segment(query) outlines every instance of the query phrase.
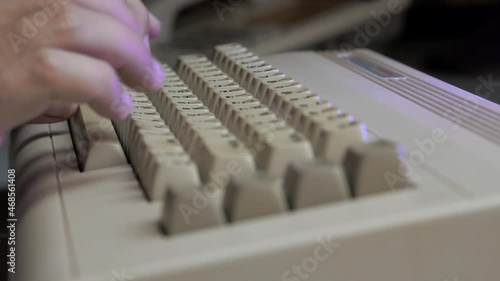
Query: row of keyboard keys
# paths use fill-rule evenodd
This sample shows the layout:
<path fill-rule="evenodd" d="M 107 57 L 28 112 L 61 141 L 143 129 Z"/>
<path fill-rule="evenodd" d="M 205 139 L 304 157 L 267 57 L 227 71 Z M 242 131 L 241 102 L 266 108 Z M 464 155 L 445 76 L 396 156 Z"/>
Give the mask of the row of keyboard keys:
<path fill-rule="evenodd" d="M 314 148 L 316 155 L 321 156 L 329 162 L 342 165 L 347 175 L 348 184 L 342 179 L 337 176 L 340 195 L 345 193 L 348 185 L 352 196 L 359 196 L 409 186 L 409 181 L 405 175 L 401 175 L 399 170 L 403 153 L 398 145 L 383 140 L 369 143 L 366 126 L 330 103 L 319 98 L 319 96 L 293 79 L 267 63 L 241 45 L 237 44 L 227 44 L 215 47 L 212 58 L 214 62 L 264 104 L 279 115 L 309 139 Z M 294 197 L 293 194 L 301 194 L 288 191 L 288 198 L 292 207 L 301 206 L 307 197 Z M 293 190 L 292 180 L 293 166 L 287 177 L 286 188 Z M 318 173 L 320 184 L 316 184 L 317 192 L 321 193 L 321 177 Z M 330 177 L 334 175 L 333 171 L 328 167 Z M 315 167 L 312 171 L 316 172 L 322 170 Z M 324 194 L 324 198 L 332 197 Z M 310 201 L 315 202 L 320 199 Z M 317 164 L 308 164 L 312 166 Z"/>
<path fill-rule="evenodd" d="M 162 224 L 169 233 L 176 233 L 203 227 L 212 226 L 223 223 L 218 209 L 224 207 L 228 221 L 237 221 L 284 211 L 288 209 L 286 190 L 283 185 L 283 179 L 266 175 L 250 173 L 244 173 L 240 177 L 232 177 L 231 182 L 224 191 L 223 187 L 216 195 L 209 197 L 203 196 L 199 189 L 170 189 L 168 194 L 162 219 Z M 161 93 L 151 97 L 153 103 L 158 109 L 162 117 L 170 126 L 175 135 L 184 143 L 182 134 L 186 132 L 184 125 L 187 119 L 189 124 L 199 129 L 207 127 L 216 128 L 224 128 L 215 116 L 178 79 L 170 68 L 164 67 L 167 74 L 166 83 Z M 238 108 L 245 114 L 251 116 L 257 113 L 266 113 L 254 117 L 255 126 L 258 130 L 258 121 L 277 117 L 257 101 L 257 108 L 253 112 L 247 107 Z M 223 123 L 229 124 L 237 116 L 233 114 L 227 117 Z M 200 98 L 206 98 L 207 91 L 200 92 Z M 279 138 L 279 133 L 276 137 L 277 144 L 283 143 Z M 197 115 L 192 114 L 202 109 L 202 114 Z M 280 126 L 286 126 L 285 122 L 281 119 Z M 223 206 L 218 206 L 220 200 L 223 200 Z M 222 111 L 215 114 L 221 117 L 223 113 Z M 176 112 L 183 112 L 188 114 L 176 114 Z M 217 75 L 219 81 L 224 80 Z M 218 92 L 212 91 L 212 96 Z M 186 145 L 190 146 L 188 138 Z M 203 208 L 196 206 L 195 202 Z M 246 93 L 242 95 L 252 96 Z M 236 134 L 241 137 L 241 133 Z M 212 66 L 211 71 L 215 70 Z"/>
<path fill-rule="evenodd" d="M 165 86 L 161 92 L 152 97 L 152 102 L 157 106 L 161 117 L 172 129 L 173 134 L 178 138 L 192 158 L 197 163 L 200 170 L 202 181 L 207 184 L 211 179 L 212 175 L 222 172 L 227 171 L 227 166 L 237 166 L 241 171 L 241 175 L 252 174 L 255 170 L 253 156 L 248 152 L 248 148 L 243 144 L 233 135 L 228 130 L 203 104 L 182 82 L 170 68 L 164 68 L 168 76 Z"/>
<path fill-rule="evenodd" d="M 223 122 L 230 130 L 254 150 L 257 167 L 272 176 L 283 176 L 290 163 L 309 161 L 313 160 L 313 152 L 309 142 L 284 121 L 242 88 L 213 64 L 204 56 L 200 55 L 180 56 L 179 67 L 179 74 L 194 91 L 215 116 Z"/>
<path fill-rule="evenodd" d="M 181 145 L 170 131 L 145 94 L 132 92 L 129 93 L 133 101 L 133 110 L 130 116 L 124 120 L 114 122 L 118 134 L 127 156 L 149 199 L 154 200 L 163 199 L 167 190 L 172 187 L 183 188 L 190 188 L 199 186 L 201 184 L 197 167 L 185 152 Z"/>
<path fill-rule="evenodd" d="M 310 140 L 316 154 L 324 157 L 334 163 L 341 163 L 350 144 L 368 143 L 368 134 L 365 125 L 357 121 L 351 116 L 344 113 L 324 100 L 320 100 L 319 96 L 284 74 L 238 44 L 228 44 L 216 47 L 213 57 L 214 63 L 220 67 L 265 105 L 282 117 Z"/>
<path fill-rule="evenodd" d="M 223 224 L 226 220 L 223 212 L 222 199 L 225 193 L 225 189 L 230 177 L 251 177 L 255 172 L 254 158 L 249 152 L 248 148 L 233 135 L 228 130 L 188 88 L 169 67 L 163 66 L 167 77 L 162 91 L 150 98 L 158 110 L 161 117 L 171 129 L 173 134 L 178 138 L 192 158 L 198 165 L 204 185 L 198 188 L 171 188 L 168 192 L 161 220 L 161 224 L 165 231 L 172 234 Z M 207 196 L 207 189 L 210 189 L 210 195 Z"/>
<path fill-rule="evenodd" d="M 244 132 L 250 131 L 244 122 L 252 118 L 256 118 L 252 124 L 258 128 L 258 120 L 278 120 L 277 124 L 283 127 L 287 125 L 283 120 L 279 119 L 264 105 L 257 101 L 264 100 L 269 96 L 281 95 L 282 99 L 278 102 L 268 99 L 270 108 L 276 111 L 282 111 L 288 122 L 296 127 L 306 134 L 315 148 L 321 159 L 327 160 L 324 164 L 318 165 L 309 161 L 301 161 L 309 165 L 308 170 L 306 165 L 295 165 L 302 166 L 303 170 L 294 170 L 302 172 L 304 181 L 315 176 L 321 181 L 325 179 L 323 184 L 312 184 L 300 185 L 296 188 L 289 178 L 293 176 L 293 168 L 288 172 L 285 186 L 288 200 L 292 208 L 300 208 L 343 199 L 353 196 L 357 196 L 391 189 L 386 182 L 375 180 L 376 186 L 365 184 L 357 184 L 353 181 L 346 181 L 344 174 L 346 152 L 352 147 L 358 146 L 377 147 L 373 150 L 390 159 L 385 163 L 400 163 L 399 154 L 386 153 L 375 144 L 368 144 L 367 130 L 364 124 L 357 121 L 351 116 L 346 114 L 326 101 L 320 100 L 318 96 L 283 74 L 275 71 L 280 78 L 271 77 L 267 81 L 274 85 L 273 89 L 269 88 L 260 96 L 256 93 L 258 100 L 249 94 L 203 55 L 181 56 L 178 66 L 179 73 L 195 91 L 215 115 L 220 119 L 241 138 L 247 141 Z M 239 123 L 232 116 L 234 112 L 243 113 L 243 122 Z M 359 160 L 356 165 L 367 167 L 364 171 L 371 171 L 371 166 Z M 394 166 L 379 164 L 389 170 L 394 171 Z M 261 68 L 257 73 L 264 71 L 264 62 L 258 61 Z M 368 178 L 379 175 L 381 173 L 368 173 Z M 258 168 L 264 168 L 257 155 Z M 271 154 L 267 151 L 261 155 L 269 156 Z M 285 167 L 293 161 L 282 163 Z M 233 61 L 233 72 L 236 65 Z M 397 146 L 391 145 L 397 150 Z M 364 173 L 359 174 L 362 178 Z M 282 144 L 287 142 L 276 142 Z M 277 93 L 274 89 L 279 89 Z"/>

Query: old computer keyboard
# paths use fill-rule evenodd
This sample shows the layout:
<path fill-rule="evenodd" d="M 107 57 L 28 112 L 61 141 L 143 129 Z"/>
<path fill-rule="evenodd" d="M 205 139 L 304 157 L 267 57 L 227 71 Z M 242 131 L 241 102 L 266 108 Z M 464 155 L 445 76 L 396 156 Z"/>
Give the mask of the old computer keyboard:
<path fill-rule="evenodd" d="M 287 53 L 261 58 L 237 43 L 217 46 L 210 57 L 199 54 L 180 56 L 175 69 L 165 65 L 166 81 L 162 92 L 150 95 L 127 89 L 134 102 L 134 112 L 124 121 L 111 121 L 101 117 L 84 104 L 69 122 L 46 125 L 27 125 L 16 130 L 12 137 L 12 167 L 16 169 L 18 186 L 17 269 L 15 281 L 54 281 L 73 280 L 86 281 L 289 280 L 404 281 L 497 280 L 500 275 L 500 106 L 464 91 L 368 50 Z M 478 80 L 477 95 L 493 90 L 487 78 Z"/>

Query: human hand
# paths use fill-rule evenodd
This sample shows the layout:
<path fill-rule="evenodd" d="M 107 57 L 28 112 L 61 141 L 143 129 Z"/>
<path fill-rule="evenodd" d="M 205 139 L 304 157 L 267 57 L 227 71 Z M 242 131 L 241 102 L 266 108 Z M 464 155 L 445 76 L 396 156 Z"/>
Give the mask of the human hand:
<path fill-rule="evenodd" d="M 122 91 L 121 80 L 132 88 L 153 92 L 161 88 L 164 77 L 160 64 L 150 55 L 149 39 L 158 36 L 160 32 L 160 22 L 150 14 L 140 0 L 34 0 L 8 1 L 2 0 L 0 4 L 0 72 L 0 138 L 11 129 L 26 122 L 56 122 L 67 118 L 73 114 L 80 103 L 87 103 L 101 115 L 114 119 L 124 118 L 129 114 L 132 105 L 129 96 Z"/>

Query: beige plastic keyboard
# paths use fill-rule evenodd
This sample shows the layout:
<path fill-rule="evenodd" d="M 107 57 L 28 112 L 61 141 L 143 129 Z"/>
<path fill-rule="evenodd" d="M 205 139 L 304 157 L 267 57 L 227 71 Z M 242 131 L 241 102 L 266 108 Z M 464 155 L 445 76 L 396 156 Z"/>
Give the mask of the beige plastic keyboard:
<path fill-rule="evenodd" d="M 453 124 L 433 112 L 427 104 L 446 106 L 446 102 L 425 101 L 435 92 L 450 105 L 471 95 L 436 80 L 367 50 L 345 53 L 297 53 L 270 57 L 272 64 L 238 44 L 216 46 L 210 57 L 200 54 L 180 56 L 175 69 L 165 64 L 166 80 L 161 92 L 149 95 L 126 88 L 135 105 L 132 114 L 122 121 L 111 121 L 98 115 L 85 104 L 69 122 L 47 125 L 27 125 L 14 132 L 11 150 L 20 188 L 19 264 L 25 267 L 15 276 L 17 281 L 34 280 L 223 280 L 454 280 L 494 280 L 485 277 L 500 276 L 499 267 L 493 264 L 500 259 L 500 192 L 494 164 L 500 154 L 499 107 L 481 99 L 477 101 L 481 113 L 466 120 L 487 119 L 494 127 L 482 135 L 464 125 L 448 130 Z M 404 94 L 417 92 L 415 84 L 423 80 L 429 83 L 419 103 Z M 462 262 L 472 253 L 467 270 Z M 412 83 L 412 90 L 403 90 L 405 83 Z M 464 171 L 470 171 L 471 181 L 463 177 Z M 457 154 L 468 163 L 454 161 Z M 378 68 L 367 67 L 368 63 L 379 63 Z"/>

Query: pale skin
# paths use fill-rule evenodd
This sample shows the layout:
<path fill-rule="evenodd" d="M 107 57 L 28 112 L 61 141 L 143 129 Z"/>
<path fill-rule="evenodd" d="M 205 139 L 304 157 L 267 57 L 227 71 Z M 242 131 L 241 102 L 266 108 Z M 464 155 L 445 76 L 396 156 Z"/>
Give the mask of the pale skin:
<path fill-rule="evenodd" d="M 160 23 L 139 0 L 0 0 L 0 146 L 3 141 L 6 133 L 23 123 L 47 123 L 65 120 L 74 114 L 79 104 L 87 103 L 102 116 L 113 119 L 124 119 L 131 111 L 131 101 L 122 88 L 121 83 L 126 83 L 129 87 L 153 93 L 162 87 L 164 76 L 159 63 L 152 57 L 149 47 L 149 40 L 158 36 L 160 32 Z"/>

